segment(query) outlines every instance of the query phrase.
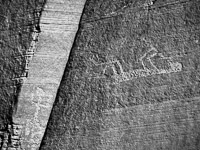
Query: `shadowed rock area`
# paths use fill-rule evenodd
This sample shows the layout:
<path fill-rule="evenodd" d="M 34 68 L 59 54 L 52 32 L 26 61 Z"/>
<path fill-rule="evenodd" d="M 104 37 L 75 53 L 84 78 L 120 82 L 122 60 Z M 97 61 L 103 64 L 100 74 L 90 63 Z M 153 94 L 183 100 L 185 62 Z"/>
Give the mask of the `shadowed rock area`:
<path fill-rule="evenodd" d="M 187 0 L 178 1 L 174 0 L 144 1 L 146 0 L 121 0 L 117 1 L 113 0 L 108 1 L 104 0 L 87 0 L 84 10 L 79 29 L 60 85 L 43 140 L 40 149 L 43 150 L 162 150 L 196 150 L 200 149 L 200 63 L 199 55 L 200 41 L 200 1 L 196 0 L 191 1 Z"/>
<path fill-rule="evenodd" d="M 25 55 L 28 50 L 33 39 L 32 34 L 36 28 L 39 32 L 39 19 L 42 8 L 44 4 L 44 0 L 28 0 L 24 1 L 20 0 L 0 0 L 0 104 L 1 102 L 0 109 L 0 130 L 6 130 L 8 124 L 12 124 L 12 116 L 13 112 L 16 108 L 18 101 L 18 95 L 19 95 L 22 83 L 18 80 L 21 76 L 26 70 L 26 59 Z"/>
<path fill-rule="evenodd" d="M 3 150 L 7 149 L 11 150 L 19 149 L 20 144 L 19 143 L 20 137 L 17 136 L 19 128 L 13 122 L 12 116 L 16 112 L 19 99 L 19 95 L 25 78 L 27 78 L 28 74 L 29 66 L 28 68 L 29 61 L 29 57 L 32 57 L 34 54 L 36 42 L 38 41 L 38 35 L 40 31 L 39 23 L 42 10 L 46 0 L 25 0 L 27 1 L 19 0 L 0 0 L 0 149 Z"/>

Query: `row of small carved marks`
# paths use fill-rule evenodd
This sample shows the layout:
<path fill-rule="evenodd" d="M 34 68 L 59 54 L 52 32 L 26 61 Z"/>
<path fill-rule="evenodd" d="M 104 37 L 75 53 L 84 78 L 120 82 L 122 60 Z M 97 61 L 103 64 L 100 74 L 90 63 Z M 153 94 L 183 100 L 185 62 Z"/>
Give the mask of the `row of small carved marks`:
<path fill-rule="evenodd" d="M 150 59 L 148 59 L 149 63 L 152 63 L 152 66 L 149 68 L 144 65 L 144 64 L 142 60 L 143 69 L 138 69 L 132 70 L 128 72 L 123 72 L 122 74 L 115 76 L 116 82 L 117 83 L 119 83 L 125 81 L 131 80 L 135 78 L 141 77 L 145 77 L 158 74 L 166 74 L 173 73 L 182 71 L 182 64 L 178 62 L 173 62 L 171 57 L 167 58 L 168 57 L 164 57 L 160 60 L 165 59 L 167 59 L 168 64 L 169 68 L 167 69 L 159 69 L 154 65 L 153 64 Z"/>
<path fill-rule="evenodd" d="M 129 72 L 125 72 L 122 74 L 115 77 L 116 81 L 116 83 L 119 83 L 125 81 L 131 80 L 135 78 L 142 77 L 146 77 L 151 75 L 162 74 L 176 72 L 178 72 L 182 70 L 182 65 L 179 63 L 173 63 L 175 64 L 171 64 L 172 68 L 168 70 L 151 70 L 139 69 L 133 70 Z"/>
<path fill-rule="evenodd" d="M 32 34 L 32 39 L 33 39 L 30 44 L 30 46 L 24 57 L 25 57 L 25 70 L 20 76 L 16 76 L 12 79 L 18 83 L 22 84 L 24 80 L 28 77 L 28 72 L 29 68 L 28 66 L 30 61 L 31 61 L 35 51 L 37 42 L 39 37 L 39 32 L 36 28 Z"/>
<path fill-rule="evenodd" d="M 128 72 L 124 72 L 122 66 L 118 60 L 113 60 L 106 63 L 99 64 L 95 64 L 95 66 L 94 66 L 98 72 L 92 75 L 90 75 L 90 77 L 95 78 L 105 78 L 105 74 L 107 69 L 109 68 L 112 69 L 113 75 L 112 75 L 115 80 L 115 83 L 119 83 L 125 81 L 131 80 L 135 78 L 142 77 L 146 77 L 152 75 L 170 73 L 175 72 L 179 72 L 182 70 L 182 66 L 181 63 L 177 62 L 173 62 L 172 57 L 165 57 L 160 54 L 161 59 L 159 60 L 166 60 L 169 67 L 168 69 L 159 68 L 154 65 L 151 59 L 157 55 L 157 51 L 156 53 L 152 53 L 153 52 L 149 51 L 142 56 L 140 60 L 143 67 L 142 69 L 138 69 L 132 70 Z M 153 54 L 151 55 L 147 55 L 147 53 L 151 53 Z"/>

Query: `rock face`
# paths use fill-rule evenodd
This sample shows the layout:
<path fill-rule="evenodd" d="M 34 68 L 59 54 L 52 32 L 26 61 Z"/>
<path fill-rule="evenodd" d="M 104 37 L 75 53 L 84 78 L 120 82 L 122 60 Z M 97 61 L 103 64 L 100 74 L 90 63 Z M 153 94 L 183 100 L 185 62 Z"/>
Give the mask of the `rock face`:
<path fill-rule="evenodd" d="M 44 133 L 55 97 L 57 92 L 58 87 L 63 74 L 64 69 L 67 62 L 71 47 L 78 28 L 79 21 L 85 1 L 83 0 L 79 0 L 75 2 L 68 0 L 48 0 L 46 3 L 40 19 L 40 32 L 38 42 L 34 45 L 36 49 L 28 65 L 29 69 L 28 76 L 23 79 L 23 85 L 19 97 L 17 110 L 13 116 L 13 122 L 15 126 L 20 126 L 20 131 L 19 135 L 21 138 L 21 148 L 27 150 L 34 150 L 38 149 Z"/>
<path fill-rule="evenodd" d="M 200 2 L 197 0 L 192 1 L 182 0 L 162 0 L 158 1 L 132 0 L 111 0 L 107 1 L 101 0 L 88 0 L 84 9 L 80 27 L 78 32 L 65 69 L 48 124 L 40 149 L 43 150 L 153 150 L 196 150 L 200 149 L 200 77 L 200 61 L 199 57 L 200 39 L 200 32 L 199 28 L 200 18 Z M 58 22 L 62 22 L 61 18 Z"/>
<path fill-rule="evenodd" d="M 35 28 L 39 23 L 39 15 L 42 9 L 44 2 L 43 0 L 37 1 L 39 0 L 28 0 L 24 2 L 23 0 L 14 1 L 10 1 L 0 0 L 0 104 L 1 102 L 0 109 L 0 129 L 4 130 L 7 128 L 7 124 L 11 124 L 12 120 L 12 114 L 14 109 L 17 104 L 17 98 L 20 90 L 21 84 L 17 80 L 25 71 L 26 66 L 25 65 L 26 59 L 25 54 L 28 50 L 33 40 L 32 34 Z"/>
<path fill-rule="evenodd" d="M 0 149 L 4 150 L 9 148 L 10 149 L 16 149 L 19 145 L 19 139 L 20 139 L 17 135 L 19 131 L 20 126 L 16 127 L 13 123 L 12 116 L 15 111 L 17 107 L 19 94 L 21 89 L 23 78 L 26 78 L 28 74 L 28 67 L 30 52 L 33 53 L 35 49 L 35 44 L 37 40 L 37 36 L 39 31 L 39 22 L 40 14 L 44 5 L 45 1 L 41 0 L 29 0 L 25 1 L 21 0 L 14 1 L 10 0 L 0 0 Z"/>

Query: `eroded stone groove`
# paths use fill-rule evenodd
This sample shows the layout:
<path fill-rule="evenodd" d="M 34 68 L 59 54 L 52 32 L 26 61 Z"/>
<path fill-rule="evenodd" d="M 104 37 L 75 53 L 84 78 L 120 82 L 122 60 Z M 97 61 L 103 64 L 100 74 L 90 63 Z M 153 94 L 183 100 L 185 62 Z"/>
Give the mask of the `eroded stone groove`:
<path fill-rule="evenodd" d="M 80 26 L 74 46 L 71 51 L 69 58 L 56 98 L 44 137 L 41 146 L 40 150 L 148 150 L 196 150 L 200 149 L 200 61 L 200 25 L 200 4 L 198 0 L 191 1 L 185 0 L 87 0 Z"/>
<path fill-rule="evenodd" d="M 28 74 L 23 81 L 23 85 L 19 97 L 17 110 L 13 117 L 13 124 L 19 128 L 18 135 L 21 139 L 19 144 L 21 149 L 30 150 L 34 150 L 38 149 L 44 133 L 54 100 L 65 66 L 67 62 L 69 53 L 76 33 L 78 28 L 79 21 L 85 1 L 83 0 L 74 1 L 66 0 L 48 0 L 45 5 L 42 15 L 40 19 L 40 31 L 39 40 L 36 46 L 36 50 L 34 51 L 34 55 L 28 64 L 29 69 Z M 26 56 L 29 57 L 31 52 Z M 71 10 L 76 11 L 72 12 Z"/>

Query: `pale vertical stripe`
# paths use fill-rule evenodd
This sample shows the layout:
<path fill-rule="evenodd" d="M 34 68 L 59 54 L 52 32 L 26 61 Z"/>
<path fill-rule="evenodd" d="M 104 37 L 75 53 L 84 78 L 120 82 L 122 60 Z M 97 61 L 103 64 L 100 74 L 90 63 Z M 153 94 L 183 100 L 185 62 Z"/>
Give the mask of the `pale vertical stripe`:
<path fill-rule="evenodd" d="M 26 150 L 35 150 L 39 149 L 40 144 L 45 131 L 45 130 L 55 98 L 57 90 L 61 80 L 68 58 L 78 27 L 81 15 L 85 2 L 85 0 L 49 0 L 46 5 L 42 14 L 40 26 L 41 26 L 41 32 L 39 36 L 39 40 L 35 54 L 29 64 L 29 72 L 28 76 L 25 80 L 20 93 L 17 111 L 15 113 L 13 117 L 14 123 L 22 125 L 22 148 Z"/>

